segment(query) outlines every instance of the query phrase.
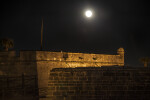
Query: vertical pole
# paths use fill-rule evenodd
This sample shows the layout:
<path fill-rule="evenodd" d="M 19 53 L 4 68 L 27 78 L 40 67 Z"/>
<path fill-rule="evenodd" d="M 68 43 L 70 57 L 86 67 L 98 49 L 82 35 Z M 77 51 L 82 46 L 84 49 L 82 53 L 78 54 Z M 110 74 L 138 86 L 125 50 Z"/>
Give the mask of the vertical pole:
<path fill-rule="evenodd" d="M 42 52 L 43 44 L 42 46 L 43 42 L 43 19 L 42 17 L 42 21 L 41 32 L 41 50 Z"/>

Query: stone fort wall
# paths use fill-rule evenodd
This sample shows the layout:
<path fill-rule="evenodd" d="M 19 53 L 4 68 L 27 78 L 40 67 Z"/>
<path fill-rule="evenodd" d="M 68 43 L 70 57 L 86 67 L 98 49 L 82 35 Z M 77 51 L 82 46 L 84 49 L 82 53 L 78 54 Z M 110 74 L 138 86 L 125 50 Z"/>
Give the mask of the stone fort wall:
<path fill-rule="evenodd" d="M 19 76 L 23 74 L 28 75 L 37 75 L 37 69 L 36 58 L 35 58 L 36 56 L 35 51 L 20 51 L 19 56 L 16 56 L 16 52 L 14 51 L 10 51 L 6 52 L 0 52 L 0 75 L 15 76 Z"/>
<path fill-rule="evenodd" d="M 95 54 L 77 53 L 59 52 L 37 51 L 21 51 L 17 57 L 14 51 L 6 52 L 0 52 L 0 75 L 15 76 L 20 76 L 23 72 L 25 76 L 26 75 L 37 75 L 38 81 L 37 79 L 38 89 L 37 87 L 38 92 L 38 99 L 41 100 L 121 100 L 119 99 L 126 100 L 149 100 L 150 88 L 150 68 L 141 68 L 123 67 L 124 63 L 124 49 L 120 49 L 117 51 L 118 55 Z M 15 95 L 13 100 L 17 100 Z M 24 98 L 24 100 L 30 100 L 25 98 Z M 37 100 L 37 98 L 33 99 Z"/>
<path fill-rule="evenodd" d="M 23 73 L 26 74 L 35 74 L 36 76 L 38 69 L 43 70 L 46 68 L 65 68 L 85 67 L 94 66 L 92 67 L 110 66 L 114 65 L 123 66 L 124 64 L 124 50 L 120 49 L 118 49 L 118 54 L 116 55 L 100 54 L 96 54 L 78 53 L 60 52 L 39 51 L 21 51 L 20 50 L 19 55 L 16 56 L 16 52 L 14 51 L 2 52 L 1 50 L 0 55 L 0 75 L 6 74 L 7 75 L 22 75 Z"/>
<path fill-rule="evenodd" d="M 50 73 L 48 81 L 48 86 L 49 87 L 40 89 L 40 100 L 149 100 L 150 94 L 150 69 L 146 68 L 134 68 L 114 67 L 100 67 L 102 68 L 96 67 L 92 67 L 84 68 L 86 67 L 82 68 L 55 68 L 51 70 L 50 69 Z"/>
<path fill-rule="evenodd" d="M 39 90 L 44 88 L 48 88 L 49 84 L 48 85 L 50 74 L 51 76 L 51 70 L 55 68 L 67 68 L 86 67 L 92 67 L 111 66 L 115 66 L 115 65 L 119 66 L 123 66 L 124 64 L 124 52 L 123 48 L 119 48 L 117 52 L 118 53 L 117 55 L 103 54 L 96 54 L 78 53 L 60 52 L 39 51 L 20 51 L 19 56 L 16 56 L 15 52 L 14 51 L 6 52 L 1 52 L 0 55 L 0 74 L 3 75 L 8 75 L 12 76 L 13 75 L 15 76 L 24 74 L 27 75 L 37 75 L 38 79 L 38 86 Z M 39 92 L 39 96 L 42 96 L 42 92 L 40 90 Z"/>
<path fill-rule="evenodd" d="M 68 68 L 85 67 L 93 67 L 110 66 L 116 65 L 119 66 L 123 66 L 124 64 L 124 52 L 123 48 L 119 48 L 117 54 L 118 52 L 118 55 L 114 55 L 100 54 L 95 54 L 77 53 L 59 52 L 50 52 L 36 51 L 37 70 L 38 76 L 38 84 L 39 88 L 43 88 L 48 87 L 48 81 L 50 73 L 50 69 L 51 70 L 54 68 Z"/>

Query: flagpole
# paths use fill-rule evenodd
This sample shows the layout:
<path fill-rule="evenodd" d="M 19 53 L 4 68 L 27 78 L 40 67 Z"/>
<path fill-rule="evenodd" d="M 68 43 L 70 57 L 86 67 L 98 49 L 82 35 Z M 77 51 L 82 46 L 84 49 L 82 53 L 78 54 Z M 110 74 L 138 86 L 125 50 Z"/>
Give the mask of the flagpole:
<path fill-rule="evenodd" d="M 41 32 L 41 52 L 43 48 L 43 19 L 42 17 L 42 21 Z"/>

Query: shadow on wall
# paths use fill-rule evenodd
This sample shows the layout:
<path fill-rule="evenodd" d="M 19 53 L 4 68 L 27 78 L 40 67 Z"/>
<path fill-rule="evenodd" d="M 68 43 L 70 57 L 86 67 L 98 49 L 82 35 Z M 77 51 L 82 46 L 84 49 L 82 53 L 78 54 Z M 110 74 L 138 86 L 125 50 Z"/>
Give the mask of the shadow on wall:
<path fill-rule="evenodd" d="M 0 74 L 0 100 L 38 100 L 38 92 L 37 81 L 37 77 L 36 75 L 28 76 L 24 75 L 11 77 L 9 76 L 1 76 Z"/>
<path fill-rule="evenodd" d="M 20 75 L 24 74 L 29 75 L 35 75 L 37 74 L 37 70 L 36 65 L 37 67 L 36 60 L 36 52 L 34 51 L 29 51 L 23 52 L 25 51 L 20 51 L 20 56 L 16 56 L 16 52 L 14 51 L 6 51 L 8 52 L 3 51 L 3 53 L 1 50 L 0 55 L 0 71 L 1 75 L 17 76 Z"/>

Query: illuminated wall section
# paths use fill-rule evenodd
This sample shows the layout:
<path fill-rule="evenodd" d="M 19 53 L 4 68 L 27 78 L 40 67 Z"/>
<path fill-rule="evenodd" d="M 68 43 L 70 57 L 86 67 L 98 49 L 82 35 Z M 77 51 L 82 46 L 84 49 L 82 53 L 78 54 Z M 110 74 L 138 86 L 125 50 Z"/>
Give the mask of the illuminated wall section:
<path fill-rule="evenodd" d="M 116 65 L 119 66 L 124 66 L 124 50 L 123 48 L 119 48 L 117 52 L 119 54 L 117 55 L 98 54 L 94 54 L 80 53 L 76 53 L 60 52 L 56 52 L 40 51 L 36 51 L 37 70 L 38 76 L 38 87 L 40 88 L 44 88 L 48 87 L 48 80 L 50 75 L 50 71 L 54 68 L 67 68 L 84 67 L 93 67 L 110 66 Z M 40 90 L 39 93 L 40 95 Z"/>

